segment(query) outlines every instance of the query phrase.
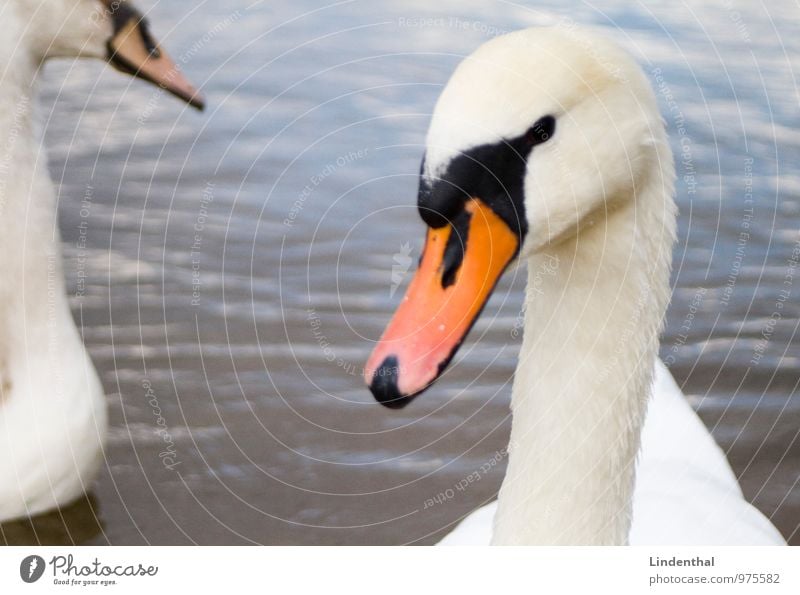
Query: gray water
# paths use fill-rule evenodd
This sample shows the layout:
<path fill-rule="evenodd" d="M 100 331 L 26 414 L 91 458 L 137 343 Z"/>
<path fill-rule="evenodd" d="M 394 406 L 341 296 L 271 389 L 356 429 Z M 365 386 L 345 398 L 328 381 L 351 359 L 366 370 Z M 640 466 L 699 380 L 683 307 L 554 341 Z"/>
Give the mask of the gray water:
<path fill-rule="evenodd" d="M 5 530 L 6 540 L 106 544 L 375 544 L 434 543 L 459 517 L 495 496 L 503 475 L 510 386 L 520 339 L 512 332 L 521 306 L 524 270 L 509 270 L 450 370 L 434 389 L 401 412 L 377 406 L 360 379 L 361 366 L 401 297 L 419 252 L 424 231 L 415 211 L 417 174 L 430 113 L 443 85 L 460 58 L 499 32 L 570 19 L 603 27 L 637 57 L 656 87 L 678 163 L 679 241 L 675 248 L 674 293 L 661 353 L 704 421 L 726 451 L 747 495 L 794 543 L 800 544 L 800 421 L 798 323 L 800 319 L 800 272 L 792 268 L 792 251 L 800 247 L 800 136 L 797 131 L 800 16 L 795 2 L 773 0 L 767 9 L 747 2 L 571 3 L 440 2 L 353 1 L 325 7 L 305 0 L 204 2 L 142 1 L 162 42 L 207 93 L 209 110 L 199 115 L 143 83 L 123 77 L 98 63 L 64 62 L 47 66 L 43 88 L 51 171 L 58 185 L 67 284 L 73 311 L 106 390 L 112 425 L 104 467 L 91 500 L 63 512 Z M 501 461 L 463 492 L 452 487 L 491 460 Z"/>

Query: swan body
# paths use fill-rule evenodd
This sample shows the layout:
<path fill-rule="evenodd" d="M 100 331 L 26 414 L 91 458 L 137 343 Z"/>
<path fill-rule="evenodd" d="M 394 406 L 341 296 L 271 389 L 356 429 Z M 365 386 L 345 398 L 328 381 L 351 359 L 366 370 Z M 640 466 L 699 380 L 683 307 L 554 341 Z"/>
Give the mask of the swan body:
<path fill-rule="evenodd" d="M 3 34 L 0 38 L 0 63 L 4 64 L 0 82 L 0 212 L 0 250 L 5 257 L 0 265 L 4 281 L 0 290 L 0 453 L 0 521 L 30 516 L 66 504 L 85 493 L 102 460 L 107 421 L 104 392 L 74 322 L 65 293 L 54 187 L 48 175 L 41 123 L 36 114 L 36 79 L 44 61 L 53 57 L 91 57 L 114 60 L 107 53 L 121 26 L 131 26 L 132 21 L 116 19 L 128 5 L 102 0 L 11 0 L 2 8 Z M 144 71 L 162 61 L 150 60 L 141 63 Z M 184 78 L 177 77 L 173 83 L 185 91 Z M 120 51 L 119 59 L 129 54 Z"/>
<path fill-rule="evenodd" d="M 365 379 L 378 401 L 392 408 L 404 406 L 431 385 L 445 369 L 506 267 L 516 258 L 528 264 L 523 339 L 512 392 L 512 421 L 507 472 L 496 502 L 467 517 L 442 543 L 533 545 L 621 545 L 631 543 L 782 543 L 773 526 L 745 501 L 726 460 L 657 357 L 658 341 L 670 295 L 669 278 L 677 212 L 673 198 L 675 168 L 653 90 L 636 63 L 613 43 L 586 30 L 558 27 L 526 29 L 487 41 L 459 65 L 438 100 L 428 133 L 418 201 L 421 217 L 429 228 L 420 266 L 401 305 L 365 366 Z"/>
<path fill-rule="evenodd" d="M 657 359 L 652 397 L 642 433 L 642 450 L 638 464 L 633 500 L 633 519 L 630 537 L 630 545 L 783 545 L 783 539 L 772 524 L 754 507 L 746 501 L 724 454 L 691 408 L 667 369 L 661 361 Z M 466 516 L 439 544 L 445 546 L 490 545 L 497 505 L 495 501 Z"/>

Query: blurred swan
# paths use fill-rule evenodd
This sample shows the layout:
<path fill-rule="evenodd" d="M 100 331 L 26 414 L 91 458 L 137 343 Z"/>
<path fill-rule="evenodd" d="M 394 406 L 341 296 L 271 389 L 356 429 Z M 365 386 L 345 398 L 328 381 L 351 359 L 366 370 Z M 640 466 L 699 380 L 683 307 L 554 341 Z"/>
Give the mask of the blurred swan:
<path fill-rule="evenodd" d="M 516 257 L 527 263 L 528 272 L 523 339 L 512 392 L 512 422 L 507 473 L 496 502 L 468 516 L 442 544 L 782 544 L 782 538 L 769 521 L 745 501 L 729 464 L 657 356 L 658 340 L 670 294 L 669 280 L 676 221 L 673 162 L 663 124 L 651 86 L 633 60 L 608 40 L 577 28 L 536 28 L 517 32 L 488 41 L 460 64 L 440 96 L 431 121 L 421 173 L 418 202 L 420 214 L 428 229 L 423 256 L 408 292 L 367 363 L 364 377 L 375 397 L 387 407 L 403 407 L 441 375 L 484 306 L 501 274 Z"/>
<path fill-rule="evenodd" d="M 2 36 L 0 40 L 0 140 L 0 251 L 4 256 L 2 263 L 3 283 L 0 292 L 0 452 L 0 520 L 26 517 L 69 503 L 82 495 L 99 467 L 107 421 L 102 388 L 73 320 L 64 288 L 53 184 L 49 177 L 42 142 L 42 128 L 36 113 L 35 84 L 44 60 L 56 57 L 89 57 L 105 59 L 120 70 L 155 83 L 197 108 L 202 108 L 202 98 L 154 41 L 142 16 L 126 2 L 114 0 L 7 0 L 2 9 Z"/>

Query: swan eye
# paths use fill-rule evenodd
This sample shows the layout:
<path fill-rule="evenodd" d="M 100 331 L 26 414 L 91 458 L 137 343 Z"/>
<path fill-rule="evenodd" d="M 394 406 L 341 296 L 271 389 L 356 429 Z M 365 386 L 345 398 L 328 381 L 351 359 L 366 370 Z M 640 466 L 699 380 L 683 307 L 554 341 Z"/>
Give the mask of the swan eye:
<path fill-rule="evenodd" d="M 544 143 L 552 137 L 555 131 L 556 123 L 556 119 L 551 115 L 546 115 L 537 120 L 525 134 L 525 139 L 532 145 L 536 145 Z"/>

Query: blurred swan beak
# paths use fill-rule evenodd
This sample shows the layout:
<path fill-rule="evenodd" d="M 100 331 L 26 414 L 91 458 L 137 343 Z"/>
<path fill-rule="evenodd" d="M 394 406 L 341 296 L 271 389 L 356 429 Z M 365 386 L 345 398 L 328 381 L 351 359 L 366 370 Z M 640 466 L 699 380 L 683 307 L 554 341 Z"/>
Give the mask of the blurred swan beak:
<path fill-rule="evenodd" d="M 111 2 L 105 1 L 112 16 L 114 27 L 114 34 L 108 42 L 108 60 L 118 70 L 153 83 L 198 109 L 203 110 L 205 103 L 201 94 L 182 74 L 177 66 L 161 48 L 150 34 L 147 20 L 135 9 L 125 2 Z"/>

